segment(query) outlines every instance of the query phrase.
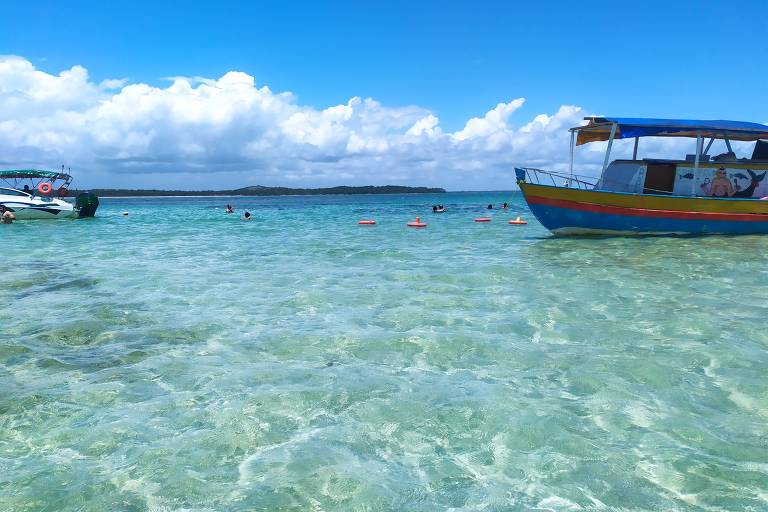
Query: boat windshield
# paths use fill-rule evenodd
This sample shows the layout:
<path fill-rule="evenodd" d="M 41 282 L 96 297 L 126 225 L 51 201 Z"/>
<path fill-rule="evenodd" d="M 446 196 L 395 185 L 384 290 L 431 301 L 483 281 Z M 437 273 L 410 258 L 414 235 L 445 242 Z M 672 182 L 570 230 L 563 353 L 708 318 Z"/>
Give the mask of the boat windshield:
<path fill-rule="evenodd" d="M 15 196 L 30 197 L 30 194 L 15 189 L 7 188 L 0 188 L 0 195 L 8 195 Z"/>

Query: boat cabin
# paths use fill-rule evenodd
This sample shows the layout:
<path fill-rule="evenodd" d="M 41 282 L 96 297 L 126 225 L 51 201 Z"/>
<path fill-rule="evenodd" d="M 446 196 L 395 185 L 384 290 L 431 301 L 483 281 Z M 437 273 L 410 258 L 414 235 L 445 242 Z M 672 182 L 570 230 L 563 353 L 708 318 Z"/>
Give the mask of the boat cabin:
<path fill-rule="evenodd" d="M 662 119 L 586 118 L 589 122 L 584 126 L 571 129 L 571 170 L 574 146 L 599 141 L 608 141 L 601 177 L 595 186 L 596 190 L 642 194 L 711 197 L 760 198 L 768 196 L 768 126 L 755 123 L 727 121 L 695 121 Z M 696 139 L 695 152 L 680 160 L 637 158 L 639 139 L 646 136 L 665 137 L 688 137 Z M 613 141 L 618 138 L 634 138 L 633 158 L 609 161 Z M 731 141 L 750 141 L 754 143 L 749 157 L 738 158 L 733 150 Z M 709 154 L 716 140 L 724 140 L 726 152 L 714 155 Z"/>

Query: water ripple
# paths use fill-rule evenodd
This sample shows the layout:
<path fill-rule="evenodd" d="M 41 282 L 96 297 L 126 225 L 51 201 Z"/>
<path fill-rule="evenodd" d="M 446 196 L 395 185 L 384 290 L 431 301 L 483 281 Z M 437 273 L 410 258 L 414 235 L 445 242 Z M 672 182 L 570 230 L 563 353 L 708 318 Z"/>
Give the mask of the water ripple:
<path fill-rule="evenodd" d="M 0 510 L 195 510 L 763 510 L 768 508 L 768 387 L 764 377 L 768 359 L 768 334 L 760 327 L 768 311 L 764 298 L 768 275 L 768 240 L 762 237 L 554 239 L 531 218 L 518 195 L 466 193 L 437 196 L 132 199 L 106 199 L 97 219 L 68 222 L 20 222 L 4 228 L 4 269 L 0 279 Z M 225 201 L 255 213 L 251 223 L 222 213 Z M 419 213 L 430 227 L 411 231 L 404 224 Z M 507 217 L 528 216 L 528 227 L 508 226 Z M 361 228 L 355 222 L 362 217 L 377 218 L 378 226 Z M 483 208 L 511 199 L 510 212 Z M 491 213 L 489 225 L 474 224 L 472 217 Z M 432 202 L 448 206 L 445 214 L 431 215 Z"/>

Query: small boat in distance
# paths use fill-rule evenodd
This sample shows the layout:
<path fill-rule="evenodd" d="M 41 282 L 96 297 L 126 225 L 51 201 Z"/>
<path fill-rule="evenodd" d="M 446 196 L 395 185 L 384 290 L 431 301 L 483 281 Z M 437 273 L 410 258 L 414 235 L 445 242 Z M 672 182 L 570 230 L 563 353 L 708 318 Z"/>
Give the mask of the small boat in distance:
<path fill-rule="evenodd" d="M 751 122 L 589 117 L 587 124 L 570 129 L 571 137 L 570 168 L 568 174 L 525 167 L 515 169 L 517 181 L 532 212 L 541 223 L 556 235 L 641 235 L 768 234 L 768 126 Z M 682 159 L 637 159 L 639 139 L 643 137 L 686 137 L 696 139 L 695 152 Z M 608 141 L 600 178 L 577 175 L 573 173 L 574 146 L 598 141 Z M 614 139 L 635 138 L 632 159 L 609 160 Z M 736 158 L 730 141 L 754 141 L 751 158 Z M 708 154 L 715 140 L 724 140 L 727 152 L 714 156 Z"/>
<path fill-rule="evenodd" d="M 63 199 L 68 196 L 69 186 L 72 181 L 72 176 L 66 173 L 29 169 L 31 170 L 0 170 L 0 204 L 13 213 L 18 220 L 90 217 L 94 216 L 99 204 L 97 196 L 89 192 L 83 192 L 76 197 L 74 204 Z M 21 183 L 25 183 L 22 189 Z"/>

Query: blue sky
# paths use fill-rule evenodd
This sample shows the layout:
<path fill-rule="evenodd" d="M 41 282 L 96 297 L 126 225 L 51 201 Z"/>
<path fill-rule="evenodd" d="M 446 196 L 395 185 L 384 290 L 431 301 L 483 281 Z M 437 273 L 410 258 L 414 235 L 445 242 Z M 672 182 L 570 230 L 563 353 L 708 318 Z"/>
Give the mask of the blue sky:
<path fill-rule="evenodd" d="M 352 97 L 371 98 L 388 107 L 417 106 L 438 116 L 440 128 L 446 133 L 461 130 L 470 118 L 483 116 L 498 104 L 525 97 L 525 103 L 506 121 L 510 127 L 521 127 L 541 113 L 553 115 L 561 105 L 575 105 L 590 113 L 645 117 L 719 118 L 768 122 L 768 69 L 764 61 L 763 41 L 768 21 L 768 3 L 764 2 L 575 2 L 384 2 L 377 5 L 360 2 L 337 2 L 325 6 L 320 2 L 97 2 L 15 2 L 6 4 L 0 26 L 0 54 L 22 56 L 38 70 L 55 75 L 76 65 L 87 69 L 90 82 L 121 78 L 162 88 L 172 83 L 163 78 L 179 76 L 217 78 L 232 70 L 252 75 L 257 87 L 268 85 L 273 92 L 291 91 L 298 104 L 319 110 L 347 103 Z"/>

